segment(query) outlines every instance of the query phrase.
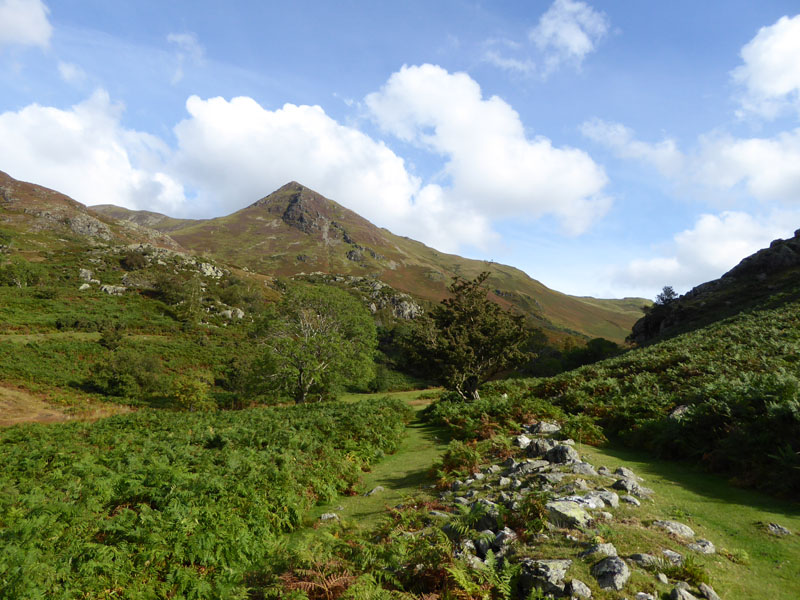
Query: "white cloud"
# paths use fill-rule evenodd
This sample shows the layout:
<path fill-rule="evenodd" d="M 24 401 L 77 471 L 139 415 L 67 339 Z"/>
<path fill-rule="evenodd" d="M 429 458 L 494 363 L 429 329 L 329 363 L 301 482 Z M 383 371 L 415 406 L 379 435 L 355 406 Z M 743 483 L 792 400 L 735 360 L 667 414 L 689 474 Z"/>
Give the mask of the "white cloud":
<path fill-rule="evenodd" d="M 83 82 L 86 78 L 86 73 L 77 65 L 68 62 L 58 61 L 58 68 L 59 74 L 64 81 L 68 83 L 75 84 Z"/>
<path fill-rule="evenodd" d="M 52 27 L 48 19 L 49 9 L 39 0 L 0 0 L 0 45 L 27 45 L 47 47 L 52 33 Z"/>
<path fill-rule="evenodd" d="M 146 208 L 171 212 L 179 209 L 185 202 L 181 185 L 157 167 L 167 149 L 158 139 L 150 135 L 122 128 L 119 123 L 121 108 L 111 103 L 107 93 L 99 89 L 87 100 L 66 110 L 32 104 L 16 112 L 11 111 L 0 114 L 0 166 L 12 176 L 56 189 L 86 204 L 112 203 L 132 208 Z"/>
<path fill-rule="evenodd" d="M 579 67 L 586 56 L 595 50 L 598 42 L 607 34 L 610 22 L 604 13 L 596 11 L 586 3 L 574 0 L 555 0 L 547 12 L 543 14 L 535 28 L 531 30 L 529 37 L 546 56 L 545 74 L 555 70 L 565 63 L 570 63 Z"/>
<path fill-rule="evenodd" d="M 706 214 L 700 215 L 692 228 L 676 234 L 664 256 L 631 261 L 627 266 L 615 270 L 612 275 L 614 282 L 631 293 L 652 296 L 665 285 L 671 285 L 682 293 L 699 284 L 719 277 L 739 263 L 742 259 L 767 246 L 773 239 L 791 236 L 800 213 L 774 213 L 764 216 L 754 216 L 741 212 L 726 211 L 718 215 Z"/>
<path fill-rule="evenodd" d="M 800 32 L 800 14 L 791 18 L 784 16 L 771 26 L 761 28 L 753 39 L 743 47 L 740 53 L 744 64 L 736 68 L 732 73 L 734 80 L 745 87 L 745 94 L 741 100 L 743 109 L 768 118 L 774 117 L 790 106 L 800 111 Z"/>
<path fill-rule="evenodd" d="M 537 218 L 547 215 L 555 216 L 569 234 L 583 233 L 608 210 L 611 201 L 601 193 L 607 181 L 604 171 L 585 152 L 571 148 L 557 148 L 545 137 L 527 138 L 518 114 L 503 100 L 495 96 L 483 100 L 479 85 L 465 73 L 451 74 L 439 67 L 430 64 L 403 68 L 392 75 L 380 91 L 367 96 L 365 102 L 375 120 L 383 130 L 441 156 L 447 160 L 442 174 L 451 185 L 442 192 L 454 204 L 466 207 L 493 220 L 497 218 Z"/>
<path fill-rule="evenodd" d="M 653 165 L 663 174 L 669 176 L 678 174 L 684 166 L 684 156 L 679 150 L 675 141 L 669 138 L 657 143 L 642 142 L 636 139 L 634 131 L 620 123 L 608 122 L 596 118 L 583 123 L 580 128 L 583 135 L 609 148 L 619 157 L 634 159 Z"/>
<path fill-rule="evenodd" d="M 489 49 L 484 52 L 483 59 L 486 62 L 506 71 L 526 76 L 531 75 L 536 72 L 536 66 L 535 62 L 529 59 L 521 59 L 505 56 L 498 51 L 493 49 Z"/>
<path fill-rule="evenodd" d="M 771 138 L 738 139 L 728 135 L 715 135 L 702 137 L 700 143 L 699 158 L 696 162 L 697 166 L 696 179 L 702 183 L 724 189 L 731 189 L 741 185 L 755 198 L 762 201 L 776 201 L 795 204 L 800 203 L 800 128 L 792 131 L 783 132 Z"/>
<path fill-rule="evenodd" d="M 167 42 L 177 47 L 177 66 L 170 83 L 176 84 L 182 80 L 184 76 L 184 67 L 187 62 L 194 64 L 202 64 L 204 59 L 205 51 L 194 33 L 171 33 L 167 35 Z"/>

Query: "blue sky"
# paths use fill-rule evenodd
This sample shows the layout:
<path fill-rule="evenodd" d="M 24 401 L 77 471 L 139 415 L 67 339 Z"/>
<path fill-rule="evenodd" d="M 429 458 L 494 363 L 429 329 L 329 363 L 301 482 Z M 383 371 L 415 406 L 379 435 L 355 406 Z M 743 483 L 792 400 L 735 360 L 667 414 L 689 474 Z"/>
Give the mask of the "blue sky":
<path fill-rule="evenodd" d="M 665 284 L 682 291 L 724 273 L 745 256 L 800 227 L 800 9 L 796 2 L 765 1 L 683 2 L 549 0 L 524 2 L 233 2 L 187 1 L 123 3 L 94 0 L 0 0 L 0 169 L 15 177 L 55 188 L 88 205 L 110 203 L 185 217 L 216 217 L 244 207 L 290 180 L 297 180 L 398 234 L 413 237 L 441 250 L 514 265 L 554 289 L 577 295 L 653 297 Z"/>

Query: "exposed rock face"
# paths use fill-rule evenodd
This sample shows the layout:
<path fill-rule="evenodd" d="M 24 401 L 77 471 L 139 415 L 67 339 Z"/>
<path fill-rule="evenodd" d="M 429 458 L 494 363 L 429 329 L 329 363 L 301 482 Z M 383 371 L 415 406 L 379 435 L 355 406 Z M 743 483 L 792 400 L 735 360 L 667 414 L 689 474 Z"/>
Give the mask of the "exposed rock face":
<path fill-rule="evenodd" d="M 548 518 L 550 522 L 557 526 L 576 527 L 586 527 L 590 525 L 592 521 L 591 515 L 577 502 L 566 500 L 557 500 L 546 504 L 546 508 L 548 511 Z"/>
<path fill-rule="evenodd" d="M 768 248 L 763 249 L 744 259 L 735 267 L 718 279 L 697 286 L 679 298 L 665 305 L 654 306 L 650 312 L 634 324 L 630 339 L 639 344 L 643 343 L 693 322 L 704 324 L 720 318 L 728 307 L 737 303 L 737 289 L 745 285 L 752 296 L 765 296 L 773 294 L 770 283 L 779 279 L 783 273 L 789 270 L 800 268 L 800 230 L 796 230 L 792 238 L 773 241 Z"/>

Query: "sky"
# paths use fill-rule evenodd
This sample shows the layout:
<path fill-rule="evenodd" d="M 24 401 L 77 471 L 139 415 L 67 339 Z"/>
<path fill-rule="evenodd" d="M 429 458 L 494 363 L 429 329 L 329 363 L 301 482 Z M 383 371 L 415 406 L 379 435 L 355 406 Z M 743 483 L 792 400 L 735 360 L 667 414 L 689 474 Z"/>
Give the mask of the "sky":
<path fill-rule="evenodd" d="M 800 4 L 795 0 L 681 0 L 403 1 L 214 1 L 0 0 L 0 169 L 14 177 L 56 189 L 87 205 L 108 203 L 181 217 L 205 218 L 231 214 L 294 179 L 395 233 L 417 239 L 439 250 L 512 265 L 554 289 L 574 295 L 653 298 L 666 284 L 681 292 L 720 276 L 749 254 L 800 229 Z"/>

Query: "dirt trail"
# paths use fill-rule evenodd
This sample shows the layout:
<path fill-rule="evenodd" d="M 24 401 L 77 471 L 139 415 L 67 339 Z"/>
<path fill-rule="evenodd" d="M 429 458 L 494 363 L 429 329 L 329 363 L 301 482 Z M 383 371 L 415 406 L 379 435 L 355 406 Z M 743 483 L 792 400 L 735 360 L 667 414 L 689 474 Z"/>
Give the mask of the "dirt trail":
<path fill-rule="evenodd" d="M 131 408 L 115 405 L 88 405 L 77 407 L 61 407 L 50 404 L 41 398 L 25 390 L 5 384 L 0 384 L 0 427 L 32 422 L 43 423 L 54 423 L 72 420 L 94 420 L 122 412 L 129 412 Z"/>

